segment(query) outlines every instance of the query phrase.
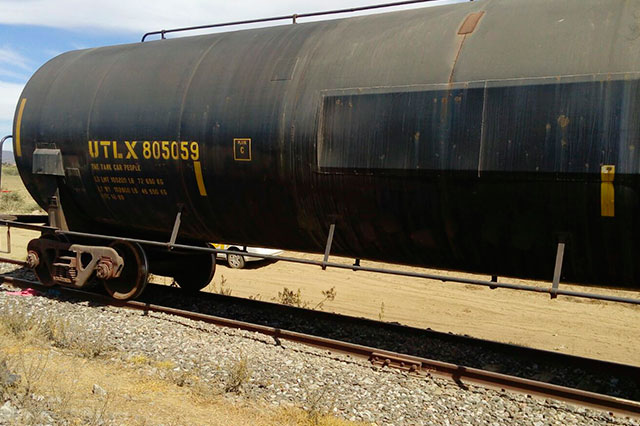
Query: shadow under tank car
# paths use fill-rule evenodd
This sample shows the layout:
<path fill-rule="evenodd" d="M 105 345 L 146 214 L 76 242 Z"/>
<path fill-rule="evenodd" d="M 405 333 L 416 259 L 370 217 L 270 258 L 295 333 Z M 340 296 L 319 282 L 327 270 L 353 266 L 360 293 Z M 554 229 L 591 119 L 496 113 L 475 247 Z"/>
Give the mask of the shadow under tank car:
<path fill-rule="evenodd" d="M 163 40 L 67 52 L 47 62 L 29 81 L 17 104 L 14 126 L 14 150 L 21 177 L 35 200 L 45 209 L 56 211 L 54 225 L 73 231 L 165 242 L 176 229 L 172 241 L 203 247 L 209 240 L 322 254 L 330 227 L 334 223 L 333 254 L 373 260 L 521 278 L 550 279 L 559 242 L 567 243 L 563 278 L 571 282 L 639 288 L 640 279 L 640 178 L 640 34 L 637 23 L 640 2 L 617 0 L 487 0 L 342 19 Z M 133 298 L 143 290 L 149 271 L 171 276 L 191 291 L 205 286 L 213 275 L 216 260 L 212 254 L 70 235 L 47 234 L 29 244 L 32 265 L 43 283 L 82 286 L 97 276 L 115 298 Z"/>

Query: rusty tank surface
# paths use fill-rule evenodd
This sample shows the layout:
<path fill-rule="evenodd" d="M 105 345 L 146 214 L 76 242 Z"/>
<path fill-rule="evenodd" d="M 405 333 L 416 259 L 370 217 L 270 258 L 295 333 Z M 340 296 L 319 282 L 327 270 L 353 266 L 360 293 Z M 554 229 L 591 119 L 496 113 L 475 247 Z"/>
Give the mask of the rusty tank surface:
<path fill-rule="evenodd" d="M 68 52 L 49 61 L 30 79 L 17 105 L 14 127 L 14 150 L 22 179 L 35 200 L 47 210 L 52 196 L 58 197 L 69 230 L 164 240 L 171 234 L 178 211 L 182 217 L 177 240 L 191 243 L 224 242 L 323 253 L 331 224 L 336 224 L 331 253 L 364 259 L 514 277 L 551 279 L 559 241 L 566 244 L 563 278 L 570 282 L 640 288 L 640 17 L 640 0 L 487 0 L 351 18 L 203 35 Z M 167 267 L 168 256 L 150 251 L 149 269 Z"/>

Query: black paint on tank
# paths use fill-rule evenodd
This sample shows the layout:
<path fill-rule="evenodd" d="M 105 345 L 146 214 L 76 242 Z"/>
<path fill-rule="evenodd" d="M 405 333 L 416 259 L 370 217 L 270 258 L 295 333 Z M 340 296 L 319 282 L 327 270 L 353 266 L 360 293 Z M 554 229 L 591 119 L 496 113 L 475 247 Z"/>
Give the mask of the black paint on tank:
<path fill-rule="evenodd" d="M 337 224 L 332 253 L 366 259 L 518 277 L 551 279 L 558 240 L 567 240 L 564 279 L 574 282 L 639 287 L 640 279 L 638 172 L 640 46 L 631 31 L 640 2 L 607 0 L 535 1 L 489 0 L 323 22 L 309 23 L 76 51 L 56 57 L 39 69 L 26 86 L 17 107 L 14 146 L 21 175 L 33 197 L 42 205 L 57 186 L 71 229 L 168 241 L 177 211 L 183 210 L 180 240 L 224 242 L 323 253 L 330 224 Z M 61 150 L 65 177 L 32 174 L 33 151 L 44 147 Z M 471 33 L 458 32 L 468 15 L 484 11 Z"/>

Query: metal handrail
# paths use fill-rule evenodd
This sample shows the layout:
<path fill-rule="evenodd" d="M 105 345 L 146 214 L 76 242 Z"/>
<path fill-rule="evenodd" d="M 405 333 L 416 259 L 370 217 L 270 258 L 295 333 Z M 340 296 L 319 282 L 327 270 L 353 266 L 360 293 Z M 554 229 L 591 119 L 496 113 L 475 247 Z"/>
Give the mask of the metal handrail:
<path fill-rule="evenodd" d="M 4 142 L 8 139 L 13 139 L 13 137 L 12 135 L 8 135 L 3 137 L 0 139 L 0 189 L 1 187 L 1 181 L 2 163 L 2 156 L 3 146 Z"/>
<path fill-rule="evenodd" d="M 2 160 L 3 146 L 5 141 L 9 139 L 13 139 L 13 135 L 9 135 L 2 137 L 0 140 L 0 191 L 1 189 L 2 166 Z M 11 227 L 7 225 L 7 247 L 6 251 L 2 250 L 0 250 L 0 252 L 5 253 L 11 253 L 11 235 L 10 231 Z"/>
<path fill-rule="evenodd" d="M 358 264 L 350 265 L 339 263 L 301 258 L 276 255 L 265 255 L 251 252 L 252 257 L 264 259 L 319 266 L 324 269 L 329 268 L 380 273 L 401 276 L 429 279 L 460 284 L 466 284 L 496 288 L 501 288 L 556 295 L 560 295 L 640 305 L 640 298 L 630 298 L 594 293 L 549 288 L 505 282 L 489 281 L 478 279 L 450 276 L 440 274 L 424 273 L 362 266 Z M 72 236 L 93 238 L 97 239 L 126 241 L 154 247 L 195 252 L 217 254 L 235 254 L 243 256 L 248 254 L 245 252 L 235 251 L 182 244 L 174 244 L 167 242 L 81 232 L 68 231 L 53 227 L 22 223 L 9 220 L 0 219 L 0 225 L 9 226 L 16 228 L 52 232 Z M 0 258 L 0 263 L 6 259 Z"/>
<path fill-rule="evenodd" d="M 190 31 L 220 27 L 259 23 L 287 20 L 292 20 L 292 24 L 296 24 L 298 18 L 313 17 L 356 12 L 376 9 L 393 7 L 426 2 L 440 1 L 442 0 L 407 0 L 396 2 L 358 7 L 325 11 L 296 14 L 289 15 L 230 22 L 177 28 L 166 30 L 164 29 L 145 33 L 140 42 L 144 42 L 147 37 L 151 35 L 160 35 L 161 39 L 165 39 L 165 34 L 175 32 Z"/>

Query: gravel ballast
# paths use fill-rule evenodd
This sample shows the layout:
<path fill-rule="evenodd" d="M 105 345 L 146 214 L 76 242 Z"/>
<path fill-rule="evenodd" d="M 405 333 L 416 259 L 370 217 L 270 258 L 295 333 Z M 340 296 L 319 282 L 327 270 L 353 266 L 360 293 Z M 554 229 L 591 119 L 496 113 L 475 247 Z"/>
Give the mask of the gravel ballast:
<path fill-rule="evenodd" d="M 234 367 L 246 361 L 251 377 L 240 388 L 239 396 L 229 392 L 229 398 L 247 398 L 276 406 L 291 405 L 333 414 L 346 419 L 378 424 L 403 425 L 514 424 L 557 425 L 578 424 L 584 425 L 617 424 L 640 425 L 638 419 L 621 418 L 603 412 L 577 407 L 556 401 L 535 399 L 520 394 L 495 391 L 473 386 L 463 389 L 453 382 L 435 377 L 418 376 L 384 368 L 374 368 L 364 361 L 285 341 L 277 341 L 261 334 L 224 328 L 164 314 L 141 312 L 107 306 L 92 306 L 87 302 L 57 297 L 54 289 L 48 295 L 24 297 L 6 294 L 13 287 L 3 284 L 0 288 L 0 313 L 20 312 L 36 318 L 55 317 L 64 318 L 74 330 L 80 330 L 86 337 L 116 350 L 106 355 L 116 362 L 127 362 L 142 357 L 159 362 L 170 361 L 175 365 L 173 373 L 196 372 L 199 379 L 224 392 L 232 378 Z M 148 374 L 163 374 L 148 363 Z M 14 407 L 5 407 L 4 411 L 10 412 Z"/>

